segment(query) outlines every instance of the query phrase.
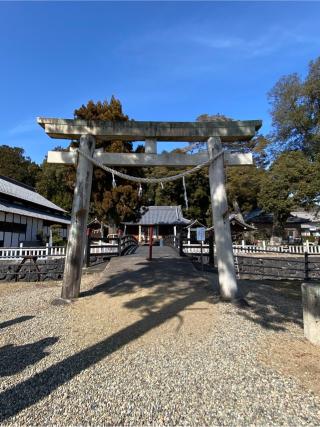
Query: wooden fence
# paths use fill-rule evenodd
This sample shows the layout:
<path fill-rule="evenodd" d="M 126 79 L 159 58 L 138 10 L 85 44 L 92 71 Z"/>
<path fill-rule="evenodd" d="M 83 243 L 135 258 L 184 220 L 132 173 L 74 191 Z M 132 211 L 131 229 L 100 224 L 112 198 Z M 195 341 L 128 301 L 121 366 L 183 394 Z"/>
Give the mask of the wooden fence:
<path fill-rule="evenodd" d="M 62 246 L 50 246 L 48 245 L 41 247 L 23 247 L 21 244 L 20 247 L 0 248 L 0 260 L 22 260 L 26 257 L 35 257 L 44 260 L 53 257 L 59 258 L 60 257 L 65 257 L 66 253 L 66 247 Z M 134 236 L 128 235 L 117 238 L 106 239 L 97 243 L 90 241 L 90 255 L 107 255 L 114 256 L 123 255 L 128 249 L 138 245 L 138 243 Z"/>
<path fill-rule="evenodd" d="M 260 256 L 238 255 L 235 256 L 235 265 L 238 278 L 271 279 L 280 279 L 282 280 L 293 279 L 301 281 L 316 280 L 320 280 L 320 263 L 319 256 L 315 255 L 311 255 L 305 252 L 304 255 L 294 254 L 283 256 L 279 255 L 276 257 L 268 256 L 258 257 Z"/>
<path fill-rule="evenodd" d="M 298 254 L 302 255 L 305 253 L 312 255 L 316 255 L 320 254 L 320 245 L 312 245 L 308 245 L 268 246 L 270 245 L 264 247 L 260 246 L 252 245 L 233 245 L 233 250 L 234 254 L 274 253 L 279 253 Z M 187 254 L 196 254 L 200 253 L 201 249 L 201 243 L 190 243 L 186 241 L 183 241 L 183 251 Z M 203 253 L 209 253 L 209 244 L 204 243 L 202 246 Z M 179 243 L 177 239 L 176 247 L 179 247 Z M 215 250 L 215 244 L 214 246 L 214 252 Z"/>
<path fill-rule="evenodd" d="M 134 236 L 130 235 L 126 235 L 124 236 L 107 239 L 107 242 L 103 241 L 93 242 L 88 240 L 86 249 L 85 254 L 85 262 L 87 268 L 92 264 L 95 257 L 94 263 L 102 262 L 107 258 L 113 256 L 120 256 L 129 254 L 135 250 L 138 245 L 138 241 Z"/>
<path fill-rule="evenodd" d="M 303 245 L 297 246 L 270 246 L 262 247 L 251 245 L 233 245 L 233 249 L 235 262 L 236 271 L 239 278 L 270 279 L 278 279 L 283 280 L 287 279 L 304 280 L 320 279 L 320 246 Z M 175 247 L 179 247 L 180 253 L 182 248 L 183 253 L 196 259 L 198 263 L 202 262 L 209 265 L 209 244 L 191 243 L 185 241 L 181 242 L 175 241 L 173 243 Z M 215 244 L 213 247 L 215 253 Z"/>
<path fill-rule="evenodd" d="M 0 260 L 5 260 L 12 259 L 21 260 L 26 257 L 30 257 L 31 256 L 36 257 L 39 259 L 45 259 L 52 256 L 57 257 L 64 257 L 66 248 L 65 247 L 55 246 L 50 247 L 48 244 L 44 247 L 35 247 L 31 248 L 22 246 L 14 248 L 15 247 L 7 248 L 0 248 Z"/>

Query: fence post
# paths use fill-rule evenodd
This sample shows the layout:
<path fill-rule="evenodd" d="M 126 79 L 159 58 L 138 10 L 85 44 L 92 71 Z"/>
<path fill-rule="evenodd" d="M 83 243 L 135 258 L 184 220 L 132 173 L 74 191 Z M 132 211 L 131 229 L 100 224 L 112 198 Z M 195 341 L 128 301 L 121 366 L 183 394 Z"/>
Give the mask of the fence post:
<path fill-rule="evenodd" d="M 201 239 L 200 243 L 201 247 L 200 245 L 201 255 L 201 268 L 202 272 L 204 271 L 203 262 L 203 242 Z"/>
<path fill-rule="evenodd" d="M 18 256 L 22 257 L 23 255 L 23 242 L 20 242 L 19 247 L 20 248 L 16 253 L 17 256 L 20 257 Z"/>
<path fill-rule="evenodd" d="M 208 239 L 209 247 L 209 265 L 215 266 L 214 265 L 214 243 L 213 234 L 210 234 Z"/>
<path fill-rule="evenodd" d="M 180 232 L 179 237 L 179 254 L 180 256 L 184 256 L 183 245 L 183 234 L 184 233 Z"/>
<path fill-rule="evenodd" d="M 309 252 L 305 251 L 304 256 L 304 280 L 307 281 L 309 280 L 309 264 L 308 253 Z"/>
<path fill-rule="evenodd" d="M 118 256 L 121 256 L 121 238 L 119 235 L 118 240 Z"/>
<path fill-rule="evenodd" d="M 152 261 L 152 257 L 153 243 L 153 231 L 154 229 L 152 224 L 150 227 L 149 225 L 149 255 L 147 259 L 147 260 Z"/>
<path fill-rule="evenodd" d="M 86 249 L 86 253 L 85 264 L 86 268 L 90 267 L 90 248 L 91 240 L 90 235 L 87 235 Z"/>

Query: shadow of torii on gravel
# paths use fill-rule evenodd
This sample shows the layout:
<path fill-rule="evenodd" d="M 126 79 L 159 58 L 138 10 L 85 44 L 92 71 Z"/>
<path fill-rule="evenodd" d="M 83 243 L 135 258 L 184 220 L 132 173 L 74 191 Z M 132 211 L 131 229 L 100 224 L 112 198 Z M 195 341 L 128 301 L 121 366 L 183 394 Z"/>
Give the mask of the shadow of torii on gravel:
<path fill-rule="evenodd" d="M 154 258 L 151 262 L 139 256 L 120 258 L 112 260 L 111 269 L 105 271 L 101 276 L 100 283 L 95 286 L 91 289 L 81 292 L 80 298 L 87 298 L 100 293 L 113 297 L 128 295 L 128 299 L 124 303 L 124 307 L 137 310 L 142 313 L 152 310 L 160 310 L 163 304 L 187 296 L 196 292 L 201 292 L 201 289 L 206 289 L 205 293 L 197 298 L 218 298 L 218 291 L 217 280 L 214 280 L 209 286 L 206 279 L 197 272 L 187 258 L 179 258 L 171 248 L 166 248 L 172 250 L 173 258 L 165 257 Z"/>
<path fill-rule="evenodd" d="M 203 300 L 213 304 L 219 301 L 217 284 L 217 276 L 212 275 L 209 280 L 194 270 L 189 260 L 184 258 L 158 258 L 150 263 L 141 257 L 136 259 L 126 266 L 123 258 L 115 259 L 116 268 L 108 270 L 102 275 L 101 282 L 91 289 L 82 292 L 79 302 L 96 297 L 101 294 L 111 298 L 126 295 L 131 296 L 123 300 L 124 307 L 139 313 L 140 318 L 90 346 L 58 362 L 39 373 L 2 392 L 0 396 L 0 421 L 4 421 L 49 395 L 60 386 L 68 382 L 85 370 L 94 365 L 129 343 L 137 339 L 171 319 L 176 318 L 180 319 L 180 313 L 185 310 L 193 309 L 192 305 Z M 257 311 L 260 304 L 271 304 L 274 311 L 269 313 L 262 310 L 255 319 L 250 316 L 251 306 L 247 310 L 239 309 L 240 314 L 255 322 L 265 322 L 275 329 L 283 327 L 284 322 L 288 320 L 288 313 L 269 296 L 267 292 L 263 292 L 263 298 L 259 298 L 259 285 L 251 294 L 251 301 L 257 301 Z M 139 290 L 149 290 L 146 294 L 139 292 Z"/>
<path fill-rule="evenodd" d="M 154 328 L 175 317 L 179 317 L 179 313 L 197 302 L 206 300 L 212 303 L 219 301 L 214 297 L 214 292 L 206 287 L 206 282 L 193 269 L 188 260 L 182 260 L 183 264 L 179 264 L 183 268 L 178 276 L 186 281 L 186 285 L 179 289 L 172 276 L 173 272 L 172 268 L 168 268 L 168 263 L 161 260 L 156 261 L 157 271 L 154 275 L 150 275 L 150 264 L 146 261 L 140 261 L 138 272 L 124 271 L 120 274 L 111 274 L 109 279 L 90 290 L 82 293 L 82 297 L 89 297 L 104 291 L 113 297 L 127 292 L 132 292 L 139 287 L 148 287 L 153 290 L 149 298 L 133 300 L 127 303 L 133 308 L 141 310 L 143 315 L 141 319 L 125 327 L 102 340 L 60 361 L 41 372 L 22 382 L 6 390 L 0 394 L 0 421 L 4 421 L 49 395 L 60 386 L 66 383 L 86 369 L 95 364 L 127 344 L 137 339 Z M 165 297 L 164 289 L 160 286 L 155 286 L 155 281 L 162 277 L 162 284 L 171 277 L 171 281 L 167 288 L 171 297 Z M 161 308 L 157 308 L 161 301 Z"/>
<path fill-rule="evenodd" d="M 21 316 L 16 318 L 5 321 L 1 323 L 0 324 L 0 329 L 4 329 L 8 327 L 12 326 L 16 324 L 24 322 L 28 320 L 30 320 L 34 318 L 34 316 L 26 315 L 25 316 Z"/>
<path fill-rule="evenodd" d="M 193 290 L 199 291 L 201 287 L 196 283 L 201 277 L 207 281 L 204 287 L 208 292 L 208 298 L 219 299 L 218 275 L 207 272 L 204 277 L 200 272 L 195 272 L 189 259 L 178 257 L 171 248 L 167 248 L 168 252 L 172 254 L 173 258 L 155 257 L 151 263 L 141 257 L 134 265 L 134 268 L 125 268 L 126 260 L 114 260 L 120 265 L 118 269 L 107 272 L 102 282 L 91 289 L 81 293 L 81 297 L 85 298 L 99 293 L 103 293 L 113 297 L 128 295 L 128 299 L 123 302 L 124 306 L 130 309 L 137 310 L 141 313 L 147 313 L 151 310 L 157 310 L 166 301 L 187 295 Z M 303 327 L 300 284 L 282 281 L 250 280 L 239 280 L 238 283 L 241 293 L 250 304 L 239 307 L 238 314 L 266 329 L 281 331 L 286 330 L 286 323 L 291 322 Z M 147 290 L 146 294 L 141 294 L 138 290 Z M 154 248 L 156 257 L 160 248 Z M 185 281 L 185 286 L 180 284 Z"/>
<path fill-rule="evenodd" d="M 18 373 L 26 368 L 30 365 L 32 365 L 36 363 L 48 355 L 50 353 L 46 349 L 54 344 L 58 341 L 58 337 L 48 337 L 33 343 L 22 345 L 17 345 L 9 344 L 4 346 L 0 348 L 0 358 L 2 362 L 0 366 L 0 377 L 10 376 Z"/>

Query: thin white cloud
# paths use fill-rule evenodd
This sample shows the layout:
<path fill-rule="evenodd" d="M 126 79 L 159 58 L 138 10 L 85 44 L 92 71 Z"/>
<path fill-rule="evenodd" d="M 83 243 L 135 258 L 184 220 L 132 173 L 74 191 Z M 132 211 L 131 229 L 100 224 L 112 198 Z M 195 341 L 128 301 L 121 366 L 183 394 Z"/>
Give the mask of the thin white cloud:
<path fill-rule="evenodd" d="M 238 53 L 247 57 L 266 56 L 281 50 L 287 47 L 294 47 L 298 45 L 311 46 L 320 46 L 320 37 L 306 36 L 302 28 L 296 29 L 295 31 L 274 27 L 261 36 L 256 38 L 225 37 L 218 36 L 214 34 L 210 35 L 207 32 L 205 36 L 191 35 L 188 38 L 190 42 L 198 45 L 216 50 L 236 50 Z"/>
<path fill-rule="evenodd" d="M 230 53 L 237 56 L 239 55 L 247 58 L 263 56 L 267 56 L 285 49 L 299 47 L 299 48 L 320 47 L 320 35 L 306 27 L 306 23 L 302 23 L 293 28 L 275 25 L 267 28 L 262 32 L 245 36 L 236 34 L 230 35 L 230 33 L 223 34 L 213 31 L 208 24 L 204 23 L 200 26 L 196 23 L 188 25 L 188 32 L 184 26 L 178 25 L 170 27 L 136 35 L 122 44 L 118 45 L 117 50 L 122 54 L 133 55 L 138 59 L 144 60 L 147 55 L 160 56 L 163 49 L 167 58 L 172 47 L 178 45 L 180 48 L 186 45 L 195 47 Z"/>
<path fill-rule="evenodd" d="M 20 135 L 35 131 L 38 127 L 38 126 L 35 119 L 30 119 L 19 122 L 15 125 L 6 131 L 7 135 L 10 136 Z"/>
<path fill-rule="evenodd" d="M 196 43 L 215 49 L 219 49 L 234 48 L 243 45 L 243 39 L 239 38 L 231 38 L 225 37 L 227 38 L 206 37 L 196 36 L 191 38 L 192 43 Z"/>

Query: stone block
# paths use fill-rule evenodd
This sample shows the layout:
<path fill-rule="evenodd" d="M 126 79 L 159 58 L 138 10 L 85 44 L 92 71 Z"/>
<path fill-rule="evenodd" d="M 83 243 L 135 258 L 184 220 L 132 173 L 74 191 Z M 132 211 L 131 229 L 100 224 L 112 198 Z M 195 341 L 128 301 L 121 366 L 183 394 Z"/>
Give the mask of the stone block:
<path fill-rule="evenodd" d="M 310 283 L 306 282 L 302 284 L 303 317 L 304 327 L 304 334 L 307 339 L 312 343 L 316 345 L 320 345 L 320 283 Z"/>

